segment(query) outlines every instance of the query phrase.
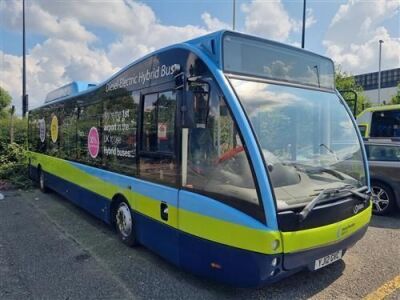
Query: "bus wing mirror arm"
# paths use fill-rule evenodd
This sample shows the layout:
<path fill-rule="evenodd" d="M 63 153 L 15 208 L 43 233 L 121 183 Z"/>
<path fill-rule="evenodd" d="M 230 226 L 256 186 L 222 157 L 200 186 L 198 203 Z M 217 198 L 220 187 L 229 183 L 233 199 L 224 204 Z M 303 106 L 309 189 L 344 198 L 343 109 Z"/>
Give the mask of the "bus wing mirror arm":
<path fill-rule="evenodd" d="M 186 77 L 184 73 L 185 72 L 180 72 L 179 74 L 175 75 L 175 90 L 184 89 L 185 85 L 185 77 Z"/>

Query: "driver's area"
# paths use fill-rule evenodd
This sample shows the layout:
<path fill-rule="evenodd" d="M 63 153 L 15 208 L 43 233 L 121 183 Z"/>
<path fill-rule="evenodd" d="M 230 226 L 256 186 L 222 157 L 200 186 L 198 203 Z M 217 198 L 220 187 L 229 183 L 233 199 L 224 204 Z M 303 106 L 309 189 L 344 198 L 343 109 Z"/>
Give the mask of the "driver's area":
<path fill-rule="evenodd" d="M 248 156 L 238 129 L 224 98 L 213 81 L 193 82 L 189 84 L 192 107 L 192 125 L 188 128 L 187 165 L 187 173 L 185 177 L 184 188 L 207 196 L 236 208 L 257 219 L 264 222 L 264 213 L 258 195 Z"/>

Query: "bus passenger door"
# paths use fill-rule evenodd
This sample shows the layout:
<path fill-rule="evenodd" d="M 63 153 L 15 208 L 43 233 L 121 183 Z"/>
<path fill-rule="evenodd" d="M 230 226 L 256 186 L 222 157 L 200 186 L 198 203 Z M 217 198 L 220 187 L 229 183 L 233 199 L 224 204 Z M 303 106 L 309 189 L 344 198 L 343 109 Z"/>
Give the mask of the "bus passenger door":
<path fill-rule="evenodd" d="M 178 175 L 176 140 L 177 138 L 175 121 L 177 96 L 174 90 L 148 94 L 143 97 L 141 105 L 141 124 L 139 148 L 139 179 L 133 190 L 139 193 L 136 203 L 135 211 L 137 211 L 137 231 L 139 242 L 172 262 L 178 263 L 178 244 L 177 221 L 178 191 L 177 187 Z"/>

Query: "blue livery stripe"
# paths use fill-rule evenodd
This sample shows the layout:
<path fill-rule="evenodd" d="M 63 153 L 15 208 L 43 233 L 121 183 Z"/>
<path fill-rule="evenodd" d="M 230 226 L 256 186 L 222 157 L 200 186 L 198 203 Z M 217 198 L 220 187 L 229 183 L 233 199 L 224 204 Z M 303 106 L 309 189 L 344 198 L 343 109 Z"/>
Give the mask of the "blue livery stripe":
<path fill-rule="evenodd" d="M 181 190 L 179 194 L 179 207 L 182 209 L 193 212 L 199 214 L 237 224 L 256 229 L 265 230 L 270 230 L 266 226 L 253 218 L 245 214 L 218 201 L 205 196 L 190 192 L 189 191 Z"/>

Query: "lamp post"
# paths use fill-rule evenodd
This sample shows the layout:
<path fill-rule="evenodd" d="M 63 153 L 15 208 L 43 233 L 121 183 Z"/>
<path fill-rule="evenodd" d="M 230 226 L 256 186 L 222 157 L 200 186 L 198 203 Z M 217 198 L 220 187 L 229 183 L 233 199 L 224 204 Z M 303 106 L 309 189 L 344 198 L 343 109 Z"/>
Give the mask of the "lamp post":
<path fill-rule="evenodd" d="M 303 16 L 302 33 L 302 38 L 301 47 L 304 48 L 305 44 L 305 31 L 306 15 L 306 0 L 303 0 Z"/>
<path fill-rule="evenodd" d="M 26 53 L 25 34 L 25 0 L 23 0 L 23 9 L 22 13 L 23 17 L 23 59 L 22 78 L 22 114 L 24 118 L 28 109 L 28 96 L 26 93 Z"/>
<path fill-rule="evenodd" d="M 233 17 L 232 22 L 232 30 L 235 30 L 235 23 L 236 7 L 236 0 L 233 0 L 233 14 L 232 19 Z"/>
<path fill-rule="evenodd" d="M 381 70 L 381 59 L 382 49 L 382 45 L 384 42 L 383 40 L 379 40 L 379 62 L 378 79 L 378 104 L 382 103 L 381 102 Z"/>

